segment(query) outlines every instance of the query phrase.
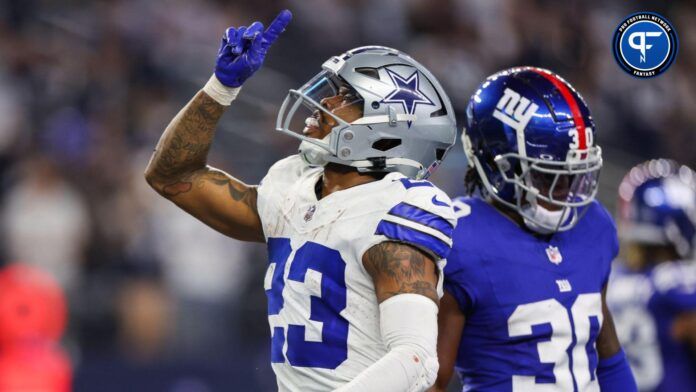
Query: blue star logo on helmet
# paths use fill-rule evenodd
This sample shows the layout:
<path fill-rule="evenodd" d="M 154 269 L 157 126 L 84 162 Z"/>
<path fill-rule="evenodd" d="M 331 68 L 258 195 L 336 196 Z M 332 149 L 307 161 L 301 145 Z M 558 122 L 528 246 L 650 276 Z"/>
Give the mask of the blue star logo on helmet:
<path fill-rule="evenodd" d="M 419 75 L 417 70 L 412 73 L 409 77 L 405 78 L 389 69 L 386 69 L 387 72 L 395 86 L 395 90 L 391 92 L 383 99 L 383 103 L 401 103 L 406 113 L 410 115 L 413 115 L 418 104 L 422 104 L 434 106 L 434 104 L 423 92 L 419 90 Z M 408 121 L 410 127 L 411 121 Z"/>

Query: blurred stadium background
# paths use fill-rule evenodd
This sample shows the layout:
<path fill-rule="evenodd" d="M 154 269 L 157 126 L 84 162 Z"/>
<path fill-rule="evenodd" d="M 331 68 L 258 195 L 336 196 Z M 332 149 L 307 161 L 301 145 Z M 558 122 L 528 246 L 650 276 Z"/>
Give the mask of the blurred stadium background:
<path fill-rule="evenodd" d="M 370 44 L 389 45 L 407 52 L 432 70 L 448 91 L 460 118 L 477 84 L 489 73 L 515 65 L 535 65 L 557 71 L 579 89 L 593 111 L 605 157 L 600 199 L 613 210 L 618 182 L 630 166 L 651 157 L 668 157 L 696 167 L 696 22 L 696 3 L 690 1 L 414 0 L 298 0 L 278 1 L 166 0 L 160 1 L 2 0 L 0 12 L 0 265 L 21 261 L 48 271 L 64 289 L 69 307 L 68 326 L 61 343 L 72 364 L 74 391 L 170 391 L 273 390 L 276 382 L 269 365 L 269 341 L 262 278 L 266 266 L 265 247 L 232 241 L 202 225 L 147 188 L 141 172 L 165 124 L 210 76 L 219 39 L 226 26 L 247 24 L 258 19 L 268 23 L 282 7 L 291 9 L 296 17 L 269 54 L 264 68 L 245 85 L 240 97 L 224 117 L 210 162 L 251 183 L 258 182 L 272 162 L 295 151 L 297 142 L 273 132 L 276 112 L 288 89 L 298 87 L 315 74 L 325 59 L 352 47 Z M 682 47 L 671 70 L 652 80 L 637 80 L 620 70 L 612 56 L 610 42 L 616 25 L 626 15 L 639 10 L 659 11 L 676 25 Z M 459 145 L 454 148 L 433 181 L 453 195 L 461 193 L 465 159 Z"/>

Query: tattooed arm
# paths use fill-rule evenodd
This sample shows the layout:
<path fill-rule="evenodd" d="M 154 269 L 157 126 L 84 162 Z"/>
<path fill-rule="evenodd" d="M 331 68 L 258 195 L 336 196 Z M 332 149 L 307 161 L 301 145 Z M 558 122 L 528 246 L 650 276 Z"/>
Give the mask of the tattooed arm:
<path fill-rule="evenodd" d="M 242 240 L 264 242 L 264 236 L 256 205 L 256 188 L 245 184 L 222 171 L 206 166 L 207 156 L 213 139 L 215 128 L 226 107 L 218 103 L 204 92 L 200 90 L 194 97 L 173 119 L 164 132 L 152 156 L 145 173 L 148 183 L 159 193 L 189 213 L 216 230 L 231 237 Z"/>
<path fill-rule="evenodd" d="M 257 21 L 248 26 L 228 28 L 225 32 L 217 55 L 214 74 L 206 85 L 177 115 L 169 124 L 156 147 L 145 174 L 147 181 L 156 191 L 208 225 L 224 234 L 242 240 L 264 242 L 264 236 L 257 208 L 257 192 L 255 187 L 249 186 L 221 171 L 207 166 L 207 157 L 213 138 L 215 128 L 226 107 L 234 100 L 242 84 L 261 67 L 270 46 L 284 30 L 292 18 L 290 11 L 284 9 L 271 23 L 267 29 L 263 31 L 263 24 Z"/>
<path fill-rule="evenodd" d="M 363 264 L 374 281 L 379 308 L 379 325 L 382 341 L 388 351 L 382 358 L 365 369 L 352 380 L 336 390 L 337 392 L 394 391 L 424 391 L 434 383 L 437 375 L 438 365 L 436 349 L 437 329 L 438 298 L 436 289 L 437 281 L 436 264 L 432 259 L 412 246 L 394 242 L 383 242 L 370 248 L 363 256 Z"/>
<path fill-rule="evenodd" d="M 363 256 L 363 264 L 374 281 L 377 297 L 380 303 L 393 296 L 404 293 L 420 294 L 429 298 L 438 304 L 437 286 L 438 276 L 436 264 L 429 256 L 412 246 L 395 242 L 382 242 L 370 248 Z"/>

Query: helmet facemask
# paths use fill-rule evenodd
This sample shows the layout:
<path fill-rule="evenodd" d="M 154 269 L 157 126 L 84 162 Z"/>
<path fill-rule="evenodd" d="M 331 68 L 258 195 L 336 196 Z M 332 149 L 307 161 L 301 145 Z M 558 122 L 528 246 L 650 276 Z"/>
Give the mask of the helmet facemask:
<path fill-rule="evenodd" d="M 586 212 L 589 205 L 595 199 L 598 188 L 599 175 L 602 164 L 601 147 L 592 147 L 587 150 L 570 150 L 565 161 L 556 161 L 517 156 L 523 172 L 510 179 L 503 173 L 505 181 L 511 181 L 516 187 L 516 206 L 528 226 L 537 232 L 548 233 L 568 230 L 575 226 Z"/>
<path fill-rule="evenodd" d="M 600 146 L 594 146 L 584 150 L 572 149 L 568 151 L 566 159 L 561 161 L 523 156 L 518 153 L 509 153 L 498 155 L 492 158 L 493 164 L 488 165 L 498 179 L 497 184 L 492 184 L 478 158 L 473 152 L 468 138 L 464 133 L 463 138 L 468 159 L 472 162 L 488 195 L 500 203 L 517 211 L 530 229 L 545 234 L 569 230 L 576 225 L 596 196 L 598 189 L 598 180 L 602 162 Z M 506 185 L 513 185 L 514 194 L 508 201 L 499 194 Z"/>
<path fill-rule="evenodd" d="M 364 100 L 353 88 L 339 77 L 327 71 L 322 71 L 298 90 L 291 89 L 281 107 L 277 120 L 276 129 L 301 140 L 300 155 L 311 165 L 321 166 L 328 162 L 328 157 L 339 155 L 336 147 L 335 136 L 351 127 L 351 122 L 363 117 L 364 107 Z"/>

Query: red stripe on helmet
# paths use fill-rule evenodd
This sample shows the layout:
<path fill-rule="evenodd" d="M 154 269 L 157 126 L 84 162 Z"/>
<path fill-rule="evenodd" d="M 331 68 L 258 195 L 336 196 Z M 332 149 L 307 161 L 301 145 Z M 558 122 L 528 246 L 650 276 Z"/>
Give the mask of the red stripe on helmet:
<path fill-rule="evenodd" d="M 537 68 L 532 68 L 532 70 L 548 80 L 557 88 L 568 105 L 571 111 L 572 118 L 578 134 L 578 149 L 583 150 L 587 149 L 586 126 L 578 104 L 566 83 L 561 80 L 554 74 L 548 71 Z"/>

